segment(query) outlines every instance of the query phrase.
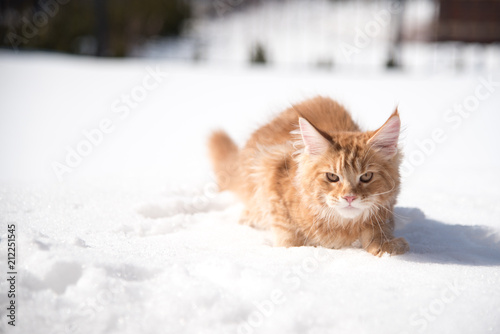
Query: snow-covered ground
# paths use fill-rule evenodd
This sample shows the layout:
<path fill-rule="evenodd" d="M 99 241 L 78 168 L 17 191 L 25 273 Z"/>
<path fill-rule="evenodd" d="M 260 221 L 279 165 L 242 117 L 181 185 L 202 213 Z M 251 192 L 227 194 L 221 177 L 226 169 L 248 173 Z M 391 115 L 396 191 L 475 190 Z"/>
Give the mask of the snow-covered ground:
<path fill-rule="evenodd" d="M 232 68 L 143 60 L 100 60 L 44 54 L 0 53 L 0 250 L 1 332 L 14 333 L 487 333 L 500 332 L 500 131 L 500 74 L 484 71 L 459 75 L 452 72 L 426 76 L 399 72 L 374 72 L 354 73 L 313 70 L 291 71 L 267 68 Z M 272 248 L 269 233 L 236 224 L 242 206 L 229 194 L 217 194 L 206 156 L 205 140 L 211 129 L 224 128 L 242 145 L 251 132 L 287 106 L 320 93 L 342 101 L 365 129 L 377 128 L 398 105 L 404 126 L 405 176 L 398 206 L 396 235 L 407 238 L 412 250 L 403 256 L 377 258 L 360 249 Z M 17 238 L 16 327 L 7 325 L 7 225 L 16 225 Z"/>

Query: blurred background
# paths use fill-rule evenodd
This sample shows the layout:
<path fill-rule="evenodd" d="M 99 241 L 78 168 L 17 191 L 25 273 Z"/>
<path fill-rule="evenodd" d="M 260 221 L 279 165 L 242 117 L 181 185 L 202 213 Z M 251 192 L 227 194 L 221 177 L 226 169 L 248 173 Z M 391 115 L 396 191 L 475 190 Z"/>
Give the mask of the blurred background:
<path fill-rule="evenodd" d="M 458 71 L 499 69 L 500 65 L 500 0 L 490 0 L 298 0 L 32 0 L 0 0 L 0 46 L 5 49 L 24 50 L 43 50 L 102 57 L 143 57 L 235 66 L 258 64 L 265 66 L 295 68 L 318 68 L 324 70 L 351 68 L 396 68 L 438 71 L 445 69 Z"/>

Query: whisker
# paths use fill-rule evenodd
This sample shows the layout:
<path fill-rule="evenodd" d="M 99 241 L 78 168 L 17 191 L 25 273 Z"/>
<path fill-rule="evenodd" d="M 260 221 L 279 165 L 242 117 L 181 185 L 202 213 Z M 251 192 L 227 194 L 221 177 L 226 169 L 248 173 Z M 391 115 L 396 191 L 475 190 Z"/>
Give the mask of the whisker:
<path fill-rule="evenodd" d="M 376 221 L 378 225 L 382 236 L 383 236 L 384 240 L 389 240 L 386 235 L 385 232 L 384 232 L 380 222 L 382 220 L 381 216 L 380 218 L 376 212 L 375 215 L 374 215 L 376 219 Z"/>
<path fill-rule="evenodd" d="M 395 217 L 404 222 L 408 222 L 409 221 L 409 217 L 401 215 L 396 213 L 392 210 L 389 209 L 381 204 L 375 203 L 372 204 L 380 208 L 384 209 L 390 213 Z"/>

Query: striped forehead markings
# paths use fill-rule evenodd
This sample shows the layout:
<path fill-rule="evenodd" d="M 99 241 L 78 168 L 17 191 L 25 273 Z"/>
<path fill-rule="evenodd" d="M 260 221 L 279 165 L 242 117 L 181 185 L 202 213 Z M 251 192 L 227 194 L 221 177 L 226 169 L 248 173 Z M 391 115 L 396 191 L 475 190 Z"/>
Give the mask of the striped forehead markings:
<path fill-rule="evenodd" d="M 348 150 L 344 149 L 340 150 L 337 155 L 337 158 L 334 165 L 331 166 L 331 168 L 337 171 L 345 171 L 349 170 L 353 172 L 361 171 L 363 164 L 360 160 L 358 153 L 360 148 L 357 145 Z"/>

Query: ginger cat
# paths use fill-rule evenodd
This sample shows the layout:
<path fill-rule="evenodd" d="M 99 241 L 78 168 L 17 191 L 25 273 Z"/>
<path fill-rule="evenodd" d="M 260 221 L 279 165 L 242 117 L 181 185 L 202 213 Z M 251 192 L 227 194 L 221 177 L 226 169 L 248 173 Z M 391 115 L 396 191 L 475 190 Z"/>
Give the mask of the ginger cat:
<path fill-rule="evenodd" d="M 406 253 L 410 248 L 404 238 L 394 238 L 393 233 L 394 226 L 393 211 L 400 184 L 399 166 L 401 161 L 401 155 L 397 147 L 400 130 L 400 119 L 397 109 L 379 130 L 362 132 L 346 110 L 330 98 L 316 97 L 287 109 L 270 122 L 253 133 L 243 149 L 239 149 L 225 132 L 219 131 L 212 134 L 209 140 L 210 155 L 220 190 L 232 190 L 244 202 L 246 207 L 239 222 L 259 228 L 269 228 L 274 232 L 274 246 L 321 246 L 329 248 L 342 248 L 359 240 L 363 248 L 374 255 L 380 256 L 385 253 L 393 255 Z"/>

